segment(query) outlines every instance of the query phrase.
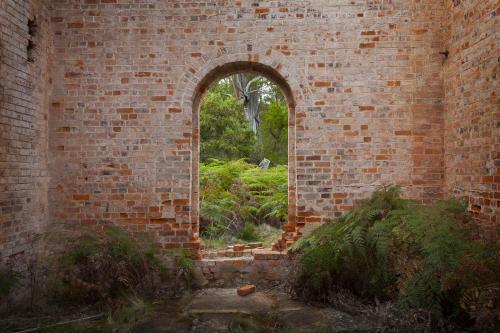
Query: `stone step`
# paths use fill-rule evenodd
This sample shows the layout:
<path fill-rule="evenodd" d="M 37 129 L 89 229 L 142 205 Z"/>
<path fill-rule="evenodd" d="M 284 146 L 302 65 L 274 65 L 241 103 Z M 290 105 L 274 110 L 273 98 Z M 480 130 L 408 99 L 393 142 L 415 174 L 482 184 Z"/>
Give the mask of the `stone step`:
<path fill-rule="evenodd" d="M 238 251 L 226 250 L 218 251 L 202 252 L 202 260 L 216 260 L 234 259 L 236 260 L 241 258 L 243 259 L 248 258 L 252 259 L 258 257 L 260 258 L 255 260 L 273 260 L 278 259 L 284 257 L 284 252 L 277 250 L 272 250 L 260 248 L 254 249 L 249 249 L 242 251 Z"/>

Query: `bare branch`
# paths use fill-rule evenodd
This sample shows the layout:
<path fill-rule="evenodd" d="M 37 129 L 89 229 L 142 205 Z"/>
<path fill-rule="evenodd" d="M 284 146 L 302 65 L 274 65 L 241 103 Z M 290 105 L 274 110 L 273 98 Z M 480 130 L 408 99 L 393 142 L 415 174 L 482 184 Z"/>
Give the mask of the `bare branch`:
<path fill-rule="evenodd" d="M 248 91 L 250 88 L 253 82 L 254 82 L 261 78 L 262 77 L 258 76 L 254 78 L 249 81 L 246 86 L 245 91 Z"/>

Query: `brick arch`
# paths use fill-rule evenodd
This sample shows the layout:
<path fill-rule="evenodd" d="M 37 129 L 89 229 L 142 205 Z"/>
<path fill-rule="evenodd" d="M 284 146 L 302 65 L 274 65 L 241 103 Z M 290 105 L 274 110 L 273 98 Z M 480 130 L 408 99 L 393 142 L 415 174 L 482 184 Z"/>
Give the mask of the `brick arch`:
<path fill-rule="evenodd" d="M 281 88 L 290 90 L 294 98 L 295 106 L 302 105 L 307 97 L 306 91 L 306 87 L 303 83 L 307 82 L 302 74 L 298 70 L 298 66 L 290 61 L 285 55 L 278 51 L 270 49 L 263 49 L 250 53 L 227 52 L 226 49 L 216 49 L 211 54 L 186 62 L 187 69 L 180 81 L 175 93 L 174 100 L 178 102 L 183 109 L 186 108 L 191 109 L 201 82 L 219 69 L 232 63 L 246 63 L 249 69 L 252 66 L 260 66 L 260 71 L 264 70 L 267 76 L 273 76 L 274 80 L 279 80 L 283 79 L 286 83 Z"/>
<path fill-rule="evenodd" d="M 304 102 L 304 96 L 303 87 L 298 83 L 300 79 L 298 74 L 293 71 L 294 67 L 279 53 L 269 50 L 260 55 L 259 53 L 252 55 L 227 55 L 223 57 L 216 57 L 209 61 L 190 66 L 190 70 L 181 81 L 182 88 L 178 90 L 181 94 L 177 99 L 184 114 L 192 114 L 192 129 L 191 145 L 192 149 L 191 164 L 191 179 L 190 198 L 191 204 L 190 215 L 191 223 L 195 236 L 199 237 L 199 149 L 200 145 L 199 126 L 199 107 L 204 95 L 211 84 L 229 75 L 244 72 L 250 72 L 262 75 L 269 79 L 279 87 L 286 98 L 289 110 L 288 153 L 289 180 L 288 185 L 289 217 L 289 230 L 295 230 L 297 210 L 297 195 L 296 186 L 297 182 L 296 167 L 296 140 L 295 115 L 297 110 Z M 197 72 L 192 68 L 198 68 Z"/>

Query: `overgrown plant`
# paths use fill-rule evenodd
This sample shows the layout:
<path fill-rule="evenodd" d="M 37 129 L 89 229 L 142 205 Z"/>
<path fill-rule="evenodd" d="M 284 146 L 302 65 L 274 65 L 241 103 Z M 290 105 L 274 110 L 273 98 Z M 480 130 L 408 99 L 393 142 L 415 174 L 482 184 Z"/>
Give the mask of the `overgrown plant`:
<path fill-rule="evenodd" d="M 264 158 L 269 159 L 273 165 L 287 164 L 288 154 L 288 109 L 283 95 L 277 86 L 265 78 L 251 74 L 236 74 L 229 78 L 223 79 L 212 85 L 203 99 L 200 109 L 200 158 L 203 163 L 208 163 L 212 159 L 228 161 L 245 158 L 252 162 L 257 164 Z"/>
<path fill-rule="evenodd" d="M 276 165 L 286 165 L 288 161 L 288 110 L 286 106 L 282 101 L 275 100 L 270 103 L 267 111 L 262 114 L 262 120 L 259 132 L 259 136 L 261 144 L 262 156 L 268 159 Z"/>
<path fill-rule="evenodd" d="M 117 227 L 109 227 L 104 232 L 84 231 L 81 236 L 69 242 L 62 256 L 56 264 L 56 273 L 51 280 L 51 290 L 55 298 L 59 301 L 66 301 L 79 304 L 111 303 L 115 300 L 127 294 L 137 294 L 147 296 L 152 296 L 160 289 L 162 280 L 166 275 L 166 270 L 154 245 L 150 242 L 140 242 L 129 236 L 127 232 Z"/>
<path fill-rule="evenodd" d="M 282 222 L 288 220 L 288 170 L 287 166 L 280 165 L 269 169 L 254 168 L 250 168 L 243 172 L 240 177 L 243 183 L 248 190 L 251 197 L 256 203 L 256 210 L 253 211 L 253 218 L 257 221 L 264 221 L 272 224 L 272 221 Z"/>
<path fill-rule="evenodd" d="M 161 250 L 151 240 L 144 237 L 133 237 L 121 228 L 112 225 L 101 230 L 81 227 L 63 231 L 47 233 L 44 238 L 48 255 L 38 256 L 30 269 L 37 278 L 23 276 L 20 282 L 16 274 L 9 270 L 0 272 L 0 293 L 5 294 L 14 288 L 34 289 L 37 295 L 35 307 L 31 307 L 32 313 L 25 317 L 19 312 L 12 312 L 16 319 L 8 318 L 0 323 L 0 331 L 21 331 L 28 327 L 36 327 L 41 332 L 111 332 L 124 331 L 153 314 L 155 305 L 179 295 L 192 287 L 193 253 L 184 249 L 170 250 Z M 107 320 L 98 320 L 106 314 Z"/>
<path fill-rule="evenodd" d="M 390 187 L 375 192 L 370 199 L 364 200 L 350 212 L 331 222 L 327 223 L 296 243 L 292 249 L 300 253 L 299 270 L 294 285 L 295 291 L 304 298 L 328 301 L 329 292 L 341 287 L 367 299 L 396 300 L 402 310 L 424 309 L 432 313 L 435 318 L 446 316 L 459 318 L 465 309 L 460 307 L 460 300 L 467 296 L 467 291 L 473 288 L 483 289 L 496 282 L 499 275 L 498 246 L 473 240 L 472 224 L 466 210 L 466 202 L 456 199 L 441 201 L 432 206 L 425 206 L 400 198 L 398 187 Z M 499 302 L 497 293 L 495 302 Z"/>
<path fill-rule="evenodd" d="M 2 268 L 4 269 L 0 269 L 0 300 L 1 300 L 5 297 L 7 297 L 14 288 L 19 285 L 21 276 L 20 275 L 20 274 L 9 268 Z"/>
<path fill-rule="evenodd" d="M 201 208 L 200 217 L 202 234 L 205 238 L 214 239 L 229 234 L 247 241 L 253 241 L 260 240 L 256 231 L 257 225 L 266 224 L 278 227 L 287 220 L 288 208 L 287 182 L 288 175 L 287 166 L 279 166 L 268 169 L 263 169 L 241 160 L 227 162 L 213 161 L 209 164 L 202 164 L 200 175 L 200 188 Z"/>
<path fill-rule="evenodd" d="M 210 158 L 216 158 L 222 160 L 233 160 L 253 156 L 255 153 L 257 142 L 256 136 L 245 116 L 243 105 L 233 95 L 226 93 L 232 89 L 229 81 L 222 81 L 209 90 L 200 108 L 200 159 L 204 162 L 209 161 Z"/>

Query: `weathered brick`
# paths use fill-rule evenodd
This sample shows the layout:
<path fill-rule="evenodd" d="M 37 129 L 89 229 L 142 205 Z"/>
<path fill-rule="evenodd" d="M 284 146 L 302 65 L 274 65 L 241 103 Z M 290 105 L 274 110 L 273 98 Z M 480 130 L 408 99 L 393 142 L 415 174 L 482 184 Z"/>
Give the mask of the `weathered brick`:
<path fill-rule="evenodd" d="M 256 286 L 254 285 L 244 285 L 246 286 L 239 287 L 237 290 L 237 294 L 240 296 L 246 296 L 251 294 L 255 292 L 256 288 Z"/>
<path fill-rule="evenodd" d="M 493 238 L 497 238 L 496 231 L 500 222 L 499 197 L 489 200 L 500 190 L 500 180 L 495 175 L 495 166 L 500 165 L 498 150 L 498 120 L 499 105 L 495 81 L 498 75 L 498 49 L 494 31 L 499 13 L 498 1 L 490 0 L 475 0 L 458 2 L 449 0 L 446 2 L 448 34 L 444 38 L 443 50 L 449 51 L 448 59 L 443 59 L 443 68 L 445 89 L 444 106 L 444 191 L 446 195 L 465 196 L 469 198 L 469 206 L 475 218 L 483 227 L 484 233 Z"/>
<path fill-rule="evenodd" d="M 50 9 L 51 5 L 44 1 L 36 0 L 24 1 L 0 0 L 0 175 L 0 250 L 0 267 L 4 260 L 9 260 L 15 269 L 24 269 L 26 260 L 39 248 L 35 234 L 45 231 L 48 221 L 48 130 L 49 110 L 60 111 L 57 104 L 50 103 L 52 85 L 50 77 L 51 64 L 48 59 L 53 47 L 53 35 L 51 31 Z M 38 28 L 29 35 L 28 20 L 34 20 Z M 54 144 L 51 148 L 55 151 L 61 152 L 61 144 Z M 58 127 L 75 127 L 67 124 L 61 124 L 53 127 L 55 132 Z M 30 41 L 35 47 L 30 51 L 28 47 Z M 66 193 L 67 199 L 72 200 L 71 195 Z"/>
<path fill-rule="evenodd" d="M 0 81 L 0 199 L 2 203 L 0 259 L 24 251 L 34 230 L 39 231 L 50 222 L 117 223 L 133 231 L 151 227 L 151 233 L 164 248 L 199 248 L 198 201 L 198 110 L 192 108 L 214 78 L 228 74 L 239 63 L 274 78 L 291 101 L 290 122 L 291 171 L 290 222 L 298 230 L 306 223 L 324 222 L 339 215 L 380 185 L 401 183 L 404 194 L 421 202 L 431 202 L 446 195 L 466 195 L 477 220 L 490 230 L 498 223 L 499 155 L 496 137 L 498 100 L 494 84 L 498 65 L 494 30 L 498 6 L 495 0 L 452 1 L 402 0 L 379 8 L 375 17 L 370 2 L 343 3 L 325 0 L 312 1 L 306 11 L 300 1 L 265 7 L 255 6 L 253 2 L 222 1 L 216 11 L 203 0 L 182 7 L 172 0 L 145 5 L 134 0 L 0 1 L 1 44 Z M 34 62 L 27 62 L 29 38 L 27 21 L 36 15 L 39 25 Z M 250 31 L 254 33 L 244 38 L 237 37 Z M 448 50 L 448 58 L 439 54 Z"/>

